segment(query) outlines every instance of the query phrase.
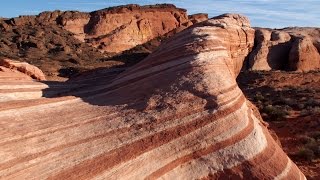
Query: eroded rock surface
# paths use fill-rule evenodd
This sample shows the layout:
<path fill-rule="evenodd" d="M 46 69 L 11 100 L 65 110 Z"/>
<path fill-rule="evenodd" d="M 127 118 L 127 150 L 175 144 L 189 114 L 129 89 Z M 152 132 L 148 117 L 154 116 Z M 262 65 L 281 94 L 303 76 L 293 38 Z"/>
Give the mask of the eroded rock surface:
<path fill-rule="evenodd" d="M 320 48 L 320 28 L 288 28 L 277 30 L 266 29 L 258 28 L 256 31 L 255 47 L 252 53 L 250 54 L 248 62 L 248 68 L 254 70 L 278 70 L 301 71 L 320 70 L 320 56 L 319 52 Z"/>
<path fill-rule="evenodd" d="M 289 54 L 288 65 L 289 70 L 298 71 L 320 70 L 320 56 L 319 52 L 314 44 L 314 43 L 312 39 L 308 37 L 296 37 L 293 41 L 293 43 Z"/>
<path fill-rule="evenodd" d="M 72 80 L 68 83 L 83 84 L 82 87 L 71 88 L 56 98 L 42 98 L 31 100 L 14 100 L 3 102 L 0 106 L 0 129 L 5 129 L 0 134 L 0 176 L 6 179 L 46 179 L 87 179 L 91 178 L 104 179 L 227 179 L 231 178 L 242 179 L 306 179 L 297 167 L 286 155 L 272 138 L 267 130 L 252 110 L 251 106 L 238 87 L 235 79 L 241 64 L 253 46 L 254 32 L 246 18 L 239 15 L 227 14 L 209 20 L 178 33 L 163 44 L 143 61 L 115 76 L 110 72 L 103 73 L 98 76 Z M 42 89 L 43 93 L 50 92 L 50 88 Z M 36 82 L 27 82 L 32 86 Z"/>
<path fill-rule="evenodd" d="M 99 48 L 100 50 L 112 53 L 118 53 L 132 48 L 138 45 L 143 44 L 155 38 L 165 34 L 188 22 L 188 17 L 185 9 L 179 9 L 172 5 L 139 6 L 137 5 L 128 5 L 126 6 L 116 7 L 97 11 L 90 13 L 91 17 L 89 23 L 86 25 L 85 30 L 87 34 L 87 40 L 95 47 Z"/>

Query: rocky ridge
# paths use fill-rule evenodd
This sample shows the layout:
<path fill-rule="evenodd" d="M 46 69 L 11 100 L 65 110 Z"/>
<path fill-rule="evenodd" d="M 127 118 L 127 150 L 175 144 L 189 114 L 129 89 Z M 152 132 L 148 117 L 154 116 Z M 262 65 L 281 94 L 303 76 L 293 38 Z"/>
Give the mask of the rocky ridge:
<path fill-rule="evenodd" d="M 5 77 L 1 79 L 3 93 L 8 93 L 5 88 L 20 92 L 22 86 L 29 90 L 41 92 L 44 97 L 30 100 L 14 95 L 0 103 L 0 128 L 7 130 L 0 132 L 0 157 L 2 161 L 0 165 L 0 177 L 26 179 L 34 178 L 67 179 L 87 179 L 91 178 L 104 179 L 178 179 L 306 179 L 294 163 L 290 160 L 273 139 L 262 121 L 258 120 L 260 114 L 252 109 L 252 104 L 244 97 L 235 80 L 241 68 L 242 63 L 254 45 L 254 32 L 247 18 L 236 14 L 226 14 L 198 24 L 175 35 L 163 43 L 143 61 L 115 76 L 110 72 L 105 72 L 97 76 L 71 80 L 62 86 L 42 83 L 24 80 L 17 82 L 7 81 Z M 61 89 L 61 87 L 68 89 L 55 98 L 44 98 L 52 88 Z M 79 87 L 70 87 L 75 84 Z"/>

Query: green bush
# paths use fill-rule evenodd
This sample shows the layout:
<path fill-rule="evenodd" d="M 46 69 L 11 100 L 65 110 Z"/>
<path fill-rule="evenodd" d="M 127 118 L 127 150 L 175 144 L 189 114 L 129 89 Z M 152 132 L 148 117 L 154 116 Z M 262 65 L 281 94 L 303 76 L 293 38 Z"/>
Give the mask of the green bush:
<path fill-rule="evenodd" d="M 315 157 L 315 155 L 313 151 L 309 149 L 305 148 L 301 148 L 297 154 L 300 158 L 310 161 L 314 159 Z"/>
<path fill-rule="evenodd" d="M 284 119 L 288 114 L 287 110 L 284 108 L 280 106 L 275 106 L 269 105 L 265 107 L 264 106 L 263 112 L 265 112 L 271 119 L 278 120 Z"/>

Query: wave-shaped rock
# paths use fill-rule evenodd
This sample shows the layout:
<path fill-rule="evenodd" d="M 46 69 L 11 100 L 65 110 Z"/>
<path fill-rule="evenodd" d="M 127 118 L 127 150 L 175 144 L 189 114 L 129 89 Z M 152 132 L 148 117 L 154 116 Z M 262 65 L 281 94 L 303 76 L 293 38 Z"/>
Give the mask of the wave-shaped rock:
<path fill-rule="evenodd" d="M 102 179 L 228 179 L 232 178 L 243 179 L 306 179 L 297 167 L 286 155 L 272 138 L 267 129 L 252 111 L 250 104 L 236 84 L 235 79 L 245 58 L 253 46 L 254 31 L 250 26 L 248 19 L 239 15 L 227 14 L 209 20 L 181 32 L 162 44 L 158 49 L 144 60 L 131 68 L 116 76 L 109 72 L 102 77 L 94 77 L 73 81 L 78 85 L 82 83 L 82 87 L 70 88 L 68 93 L 56 98 L 42 98 L 31 100 L 15 100 L 2 103 L 0 107 L 0 177 L 7 179 L 87 179 L 91 178 Z M 36 86 L 42 83 L 25 82 L 25 85 Z M 44 93 L 49 90 L 38 88 Z"/>

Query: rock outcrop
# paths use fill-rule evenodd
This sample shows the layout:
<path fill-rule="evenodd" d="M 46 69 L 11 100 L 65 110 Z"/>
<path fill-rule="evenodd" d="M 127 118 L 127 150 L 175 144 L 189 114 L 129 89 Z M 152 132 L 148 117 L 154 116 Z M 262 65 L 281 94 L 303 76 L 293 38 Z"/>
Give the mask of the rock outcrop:
<path fill-rule="evenodd" d="M 115 76 L 108 72 L 100 77 L 72 80 L 68 83 L 78 84 L 83 83 L 83 87 L 73 88 L 56 98 L 42 98 L 31 100 L 18 100 L 3 102 L 0 106 L 0 129 L 5 130 L 0 132 L 0 176 L 5 179 L 87 179 L 91 178 L 106 179 L 232 179 L 306 179 L 297 167 L 286 155 L 271 137 L 268 131 L 254 114 L 249 103 L 238 87 L 235 79 L 245 58 L 253 46 L 254 32 L 246 18 L 239 15 L 227 14 L 209 20 L 176 34 L 145 59 L 134 66 Z M 42 89 L 44 94 L 51 89 Z"/>
<path fill-rule="evenodd" d="M 197 14 L 189 15 L 188 17 L 189 21 L 190 21 L 194 24 L 208 20 L 208 14 L 203 13 L 199 13 Z"/>
<path fill-rule="evenodd" d="M 296 71 L 303 71 L 320 70 L 320 51 L 318 51 L 314 44 L 313 40 L 307 37 L 296 37 L 293 41 L 291 49 L 289 54 L 288 65 L 289 70 Z"/>
<path fill-rule="evenodd" d="M 13 70 L 14 71 L 18 71 L 28 76 L 29 76 L 34 79 L 39 80 L 46 80 L 45 76 L 42 71 L 38 68 L 34 66 L 24 62 L 21 62 L 8 59 L 0 59 L 0 68 L 2 65 L 2 67 Z"/>
<path fill-rule="evenodd" d="M 319 52 L 320 48 L 320 28 L 288 28 L 276 30 L 258 28 L 256 31 L 255 47 L 252 53 L 250 54 L 248 62 L 248 68 L 254 70 L 278 70 L 301 71 L 320 70 L 320 56 Z"/>
<path fill-rule="evenodd" d="M 143 44 L 155 38 L 163 35 L 188 22 L 188 17 L 185 9 L 179 9 L 172 5 L 139 6 L 137 5 L 129 5 L 110 8 L 89 13 L 91 15 L 89 23 L 84 27 L 87 34 L 86 38 L 88 42 L 98 49 L 111 53 L 118 53 L 132 48 L 138 45 Z"/>

